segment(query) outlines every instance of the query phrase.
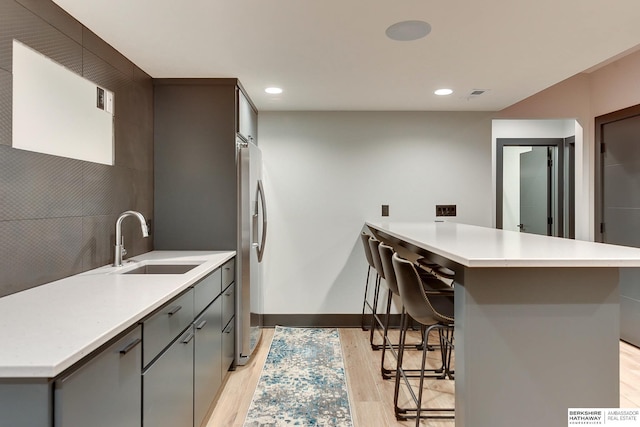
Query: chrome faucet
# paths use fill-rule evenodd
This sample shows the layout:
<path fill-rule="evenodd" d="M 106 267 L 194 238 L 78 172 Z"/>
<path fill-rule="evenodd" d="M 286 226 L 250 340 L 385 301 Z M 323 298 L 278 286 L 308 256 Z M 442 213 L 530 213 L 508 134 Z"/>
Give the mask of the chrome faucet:
<path fill-rule="evenodd" d="M 133 211 L 129 210 L 122 213 L 118 218 L 116 222 L 115 229 L 115 249 L 114 262 L 113 266 L 119 267 L 123 265 L 122 260 L 123 256 L 127 253 L 126 249 L 124 247 L 124 239 L 122 235 L 121 225 L 124 218 L 129 216 L 133 216 L 137 217 L 140 222 L 143 237 L 149 237 L 149 232 L 148 227 L 145 219 L 143 215 L 137 211 Z"/>

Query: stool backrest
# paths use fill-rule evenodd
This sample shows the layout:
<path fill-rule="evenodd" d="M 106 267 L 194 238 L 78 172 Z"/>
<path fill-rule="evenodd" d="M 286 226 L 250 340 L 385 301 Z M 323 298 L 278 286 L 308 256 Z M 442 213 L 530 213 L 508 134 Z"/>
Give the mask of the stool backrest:
<path fill-rule="evenodd" d="M 369 244 L 373 261 L 374 267 L 380 277 L 386 280 L 384 274 L 380 257 L 378 246 L 380 245 L 380 241 L 373 237 L 369 237 Z"/>
<path fill-rule="evenodd" d="M 370 235 L 364 232 L 362 232 L 360 237 L 363 244 L 365 256 L 368 263 L 371 268 L 375 268 L 375 265 L 374 265 L 370 247 L 369 242 Z"/>
<path fill-rule="evenodd" d="M 388 287 L 394 295 L 399 295 L 398 287 L 395 273 L 392 261 L 393 254 L 395 253 L 394 249 L 390 246 L 383 243 L 380 243 L 378 248 L 379 250 L 382 268 L 384 272 L 385 281 Z"/>
<path fill-rule="evenodd" d="M 398 287 L 400 297 L 407 313 L 418 322 L 424 325 L 427 325 L 439 322 L 449 324 L 453 323 L 454 317 L 454 300 L 452 291 L 433 290 L 429 289 L 425 290 L 420 277 L 413 263 L 400 257 L 395 253 L 392 258 L 393 265 Z"/>

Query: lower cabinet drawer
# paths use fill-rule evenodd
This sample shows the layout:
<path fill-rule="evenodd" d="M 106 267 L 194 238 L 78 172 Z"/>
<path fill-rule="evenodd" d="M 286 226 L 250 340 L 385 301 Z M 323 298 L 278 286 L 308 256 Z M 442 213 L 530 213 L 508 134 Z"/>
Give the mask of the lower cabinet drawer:
<path fill-rule="evenodd" d="M 219 294 L 221 286 L 221 275 L 222 277 L 221 269 L 217 269 L 194 285 L 194 314 L 197 315 L 201 313 Z"/>
<path fill-rule="evenodd" d="M 223 379 L 229 369 L 234 361 L 235 357 L 235 316 L 229 322 L 224 329 L 222 333 L 222 371 Z"/>
<path fill-rule="evenodd" d="M 142 377 L 142 413 L 143 427 L 193 427 L 193 380 L 194 334 L 192 326 L 172 344 L 167 350 L 144 371 Z"/>
<path fill-rule="evenodd" d="M 228 261 L 221 267 L 222 277 L 221 287 L 221 291 L 223 290 L 230 284 L 235 281 L 235 258 Z"/>
<path fill-rule="evenodd" d="M 194 304 L 193 289 L 191 289 L 173 301 L 166 305 L 150 317 L 143 322 L 143 367 L 148 365 L 151 361 L 155 359 L 162 350 L 175 339 L 175 337 L 187 328 L 187 326 L 193 322 L 194 316 Z"/>
<path fill-rule="evenodd" d="M 222 302 L 222 325 L 226 325 L 229 321 L 234 315 L 235 311 L 235 284 L 231 284 L 228 288 L 224 290 L 221 296 Z"/>

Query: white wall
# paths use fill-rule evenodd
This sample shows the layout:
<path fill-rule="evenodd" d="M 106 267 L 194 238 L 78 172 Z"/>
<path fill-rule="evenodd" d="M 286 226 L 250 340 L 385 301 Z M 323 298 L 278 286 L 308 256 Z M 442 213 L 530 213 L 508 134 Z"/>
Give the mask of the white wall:
<path fill-rule="evenodd" d="M 261 112 L 259 118 L 259 145 L 262 149 L 269 220 L 269 240 L 265 254 L 265 314 L 360 313 L 366 266 L 359 235 L 365 220 L 380 220 L 382 204 L 390 204 L 390 221 L 431 221 L 435 217 L 435 204 L 456 204 L 458 213 L 455 221 L 487 226 L 492 224 L 491 145 L 491 112 Z"/>

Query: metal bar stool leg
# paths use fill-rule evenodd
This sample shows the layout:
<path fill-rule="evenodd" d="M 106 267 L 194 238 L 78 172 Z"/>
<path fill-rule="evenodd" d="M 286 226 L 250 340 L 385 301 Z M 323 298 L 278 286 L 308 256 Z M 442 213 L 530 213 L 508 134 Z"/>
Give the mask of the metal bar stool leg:
<path fill-rule="evenodd" d="M 404 414 L 406 413 L 406 409 L 400 408 L 398 404 L 399 398 L 399 393 L 403 360 L 404 354 L 404 345 L 406 337 L 406 317 L 408 317 L 405 312 L 404 307 L 401 314 L 399 346 L 397 356 L 397 362 L 395 379 L 394 390 L 394 412 L 397 420 L 406 420 Z"/>
<path fill-rule="evenodd" d="M 367 330 L 367 326 L 365 325 L 366 313 L 366 308 L 368 305 L 371 310 L 371 306 L 368 301 L 368 293 L 370 277 L 371 270 L 371 266 L 368 266 L 367 271 L 365 287 L 363 302 L 361 322 L 361 328 L 364 332 L 365 331 Z"/>
<path fill-rule="evenodd" d="M 393 346 L 388 336 L 388 332 L 390 319 L 390 312 L 392 301 L 393 294 L 390 288 L 387 294 L 387 300 L 385 320 L 384 326 L 383 339 L 383 344 L 381 358 L 381 374 L 383 379 L 387 379 L 391 378 L 390 374 L 392 371 L 384 367 L 386 350 L 388 347 L 392 348 Z"/>
<path fill-rule="evenodd" d="M 377 275 L 376 280 L 374 291 L 374 299 L 372 311 L 372 320 L 370 330 L 370 344 L 373 350 L 380 350 L 385 344 L 374 344 L 374 338 L 377 327 L 381 325 L 381 322 L 378 316 L 378 308 L 379 296 L 381 284 L 381 279 L 380 275 Z"/>
<path fill-rule="evenodd" d="M 412 390 L 410 391 L 416 402 L 416 412 L 415 416 L 416 422 L 416 427 L 420 427 L 420 419 L 453 419 L 455 418 L 453 414 L 446 414 L 446 412 L 450 412 L 454 411 L 454 408 L 426 408 L 422 407 L 422 402 L 424 391 L 424 382 L 425 376 L 421 374 L 419 384 L 417 400 Z M 430 329 L 438 329 L 438 334 L 441 339 L 441 347 L 449 347 L 443 338 L 443 329 L 448 329 L 447 327 L 439 324 L 431 325 L 427 330 L 427 335 Z M 421 366 L 422 371 L 424 372 L 426 365 L 426 360 L 427 350 L 423 350 Z M 446 358 L 443 352 L 441 352 L 443 363 L 445 363 Z M 427 412 L 427 414 L 422 414 L 422 412 Z"/>

